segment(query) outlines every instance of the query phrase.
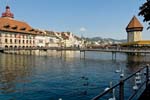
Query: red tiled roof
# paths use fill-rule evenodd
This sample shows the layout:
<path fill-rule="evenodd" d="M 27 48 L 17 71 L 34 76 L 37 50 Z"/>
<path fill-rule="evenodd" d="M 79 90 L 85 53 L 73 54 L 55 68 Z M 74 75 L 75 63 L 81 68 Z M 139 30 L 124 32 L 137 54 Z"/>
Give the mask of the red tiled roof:
<path fill-rule="evenodd" d="M 23 33 L 38 34 L 44 34 L 44 32 L 41 32 L 43 31 L 33 29 L 31 26 L 24 22 L 15 20 L 13 19 L 14 17 L 13 13 L 11 13 L 10 8 L 9 6 L 6 6 L 6 10 L 3 14 L 2 12 L 2 17 L 0 19 L 0 30 L 3 31 L 18 32 Z"/>
<path fill-rule="evenodd" d="M 0 20 L 0 30 L 7 31 L 17 32 L 30 33 L 35 33 L 33 29 L 33 28 L 28 25 L 27 23 L 15 20 L 11 18 L 6 18 L 8 17 L 4 18 L 6 17 L 1 17 Z M 33 31 L 31 31 L 32 29 Z"/>

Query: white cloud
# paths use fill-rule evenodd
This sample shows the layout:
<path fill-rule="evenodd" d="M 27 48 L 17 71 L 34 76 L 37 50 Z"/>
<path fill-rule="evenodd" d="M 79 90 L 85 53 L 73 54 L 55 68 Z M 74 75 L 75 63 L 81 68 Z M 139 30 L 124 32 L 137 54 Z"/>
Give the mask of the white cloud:
<path fill-rule="evenodd" d="M 82 32 L 84 32 L 88 30 L 84 27 L 81 27 L 80 30 Z"/>

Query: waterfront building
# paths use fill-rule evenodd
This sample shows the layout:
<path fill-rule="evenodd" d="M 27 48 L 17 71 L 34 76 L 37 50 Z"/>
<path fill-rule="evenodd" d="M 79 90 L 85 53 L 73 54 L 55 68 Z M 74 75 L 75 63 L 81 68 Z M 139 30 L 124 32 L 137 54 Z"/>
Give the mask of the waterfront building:
<path fill-rule="evenodd" d="M 9 6 L 6 6 L 6 10 L 2 15 L 0 18 L 0 48 L 21 48 L 38 47 L 76 47 L 80 45 L 81 44 L 80 42 L 73 33 L 69 32 L 56 32 L 32 28 L 30 25 L 25 22 L 19 21 L 14 19 L 14 15 L 15 14 L 11 13 L 10 8 Z"/>
<path fill-rule="evenodd" d="M 60 47 L 61 46 L 61 42 L 60 44 L 62 38 L 57 35 L 58 32 L 51 31 L 47 31 L 46 29 L 45 33 L 46 31 L 46 45 L 49 47 Z"/>
<path fill-rule="evenodd" d="M 6 6 L 6 10 L 2 15 L 0 19 L 0 47 L 3 48 L 15 48 L 24 47 L 22 48 L 29 47 L 34 47 L 35 45 L 35 37 L 37 34 L 37 32 L 30 26 L 25 22 L 19 21 L 14 19 L 14 15 L 15 14 L 11 13 L 10 8 L 9 6 Z"/>
<path fill-rule="evenodd" d="M 62 44 L 63 47 L 81 47 L 81 41 L 76 37 L 78 36 L 76 36 L 71 32 L 61 32 Z"/>
<path fill-rule="evenodd" d="M 46 43 L 46 32 L 42 30 L 38 29 L 35 29 L 35 30 L 37 34 L 35 37 L 35 47 L 46 47 L 47 46 Z"/>

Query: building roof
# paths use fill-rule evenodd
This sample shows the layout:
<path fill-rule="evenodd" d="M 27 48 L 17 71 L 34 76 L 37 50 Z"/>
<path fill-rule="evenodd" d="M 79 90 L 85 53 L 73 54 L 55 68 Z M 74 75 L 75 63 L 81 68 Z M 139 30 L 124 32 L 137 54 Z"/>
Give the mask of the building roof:
<path fill-rule="evenodd" d="M 19 21 L 9 18 L 0 18 L 0 30 L 5 31 L 19 32 L 28 33 L 35 33 L 33 28 L 30 27 L 27 23 Z"/>
<path fill-rule="evenodd" d="M 126 28 L 127 32 L 132 31 L 142 31 L 143 30 L 143 26 L 142 25 L 136 17 L 134 16 L 129 23 Z"/>

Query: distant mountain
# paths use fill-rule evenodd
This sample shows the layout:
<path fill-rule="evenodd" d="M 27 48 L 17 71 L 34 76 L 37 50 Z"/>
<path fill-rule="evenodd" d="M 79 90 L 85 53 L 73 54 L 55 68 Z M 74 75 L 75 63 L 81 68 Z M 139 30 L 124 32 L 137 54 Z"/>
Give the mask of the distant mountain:
<path fill-rule="evenodd" d="M 90 38 L 83 38 L 86 39 L 88 41 L 94 42 L 105 43 L 109 43 L 107 42 L 112 43 L 114 44 L 115 43 L 123 43 L 127 41 L 128 40 L 123 39 L 119 40 L 110 38 L 105 38 L 97 37 L 94 37 Z"/>

